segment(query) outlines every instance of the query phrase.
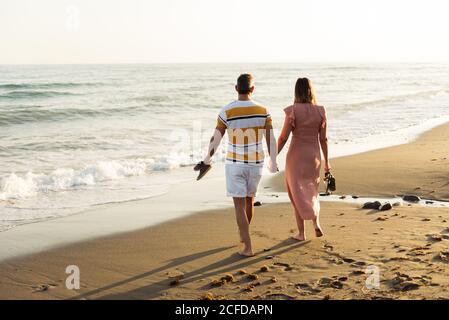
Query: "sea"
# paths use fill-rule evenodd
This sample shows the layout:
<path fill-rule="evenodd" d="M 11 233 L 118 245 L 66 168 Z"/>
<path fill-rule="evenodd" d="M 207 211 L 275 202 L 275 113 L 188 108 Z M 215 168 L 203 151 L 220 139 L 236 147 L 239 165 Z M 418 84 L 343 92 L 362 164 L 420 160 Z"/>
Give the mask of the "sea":
<path fill-rule="evenodd" d="M 414 139 L 422 132 L 449 121 L 449 65 L 424 63 L 404 64 L 364 64 L 298 63 L 294 64 L 175 64 L 59 65 L 0 65 L 0 233 L 27 223 L 34 223 L 79 213 L 106 204 L 124 202 L 155 197 L 169 191 L 172 186 L 194 180 L 192 165 L 202 159 L 207 150 L 208 141 L 213 131 L 220 108 L 237 98 L 234 85 L 239 73 L 253 73 L 255 80 L 254 99 L 268 108 L 273 118 L 275 129 L 280 131 L 284 118 L 283 109 L 293 103 L 295 81 L 299 77 L 309 77 L 314 84 L 319 104 L 327 107 L 331 156 L 335 157 L 405 143 Z M 216 157 L 215 163 L 223 162 L 225 146 Z"/>

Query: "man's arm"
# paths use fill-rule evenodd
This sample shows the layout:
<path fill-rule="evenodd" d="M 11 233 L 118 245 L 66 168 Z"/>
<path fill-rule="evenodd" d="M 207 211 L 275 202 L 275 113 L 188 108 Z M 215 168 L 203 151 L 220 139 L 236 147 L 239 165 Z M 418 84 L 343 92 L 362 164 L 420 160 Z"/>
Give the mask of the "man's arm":
<path fill-rule="evenodd" d="M 269 168 L 272 173 L 274 173 L 278 171 L 277 162 L 277 154 L 278 156 L 276 139 L 274 135 L 274 131 L 272 126 L 271 124 L 267 124 L 265 128 L 265 135 L 268 151 L 270 157 L 270 161 Z"/>
<path fill-rule="evenodd" d="M 222 126 L 217 126 L 215 129 L 214 133 L 210 141 L 208 154 L 207 155 L 203 162 L 208 165 L 210 164 L 213 156 L 216 152 L 217 151 L 222 139 L 226 132 L 226 128 Z"/>

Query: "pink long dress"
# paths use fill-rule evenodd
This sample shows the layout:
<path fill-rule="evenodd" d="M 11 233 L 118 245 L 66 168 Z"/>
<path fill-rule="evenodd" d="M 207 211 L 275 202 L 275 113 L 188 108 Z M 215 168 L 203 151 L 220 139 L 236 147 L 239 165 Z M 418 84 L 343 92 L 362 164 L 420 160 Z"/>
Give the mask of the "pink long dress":
<path fill-rule="evenodd" d="M 284 109 L 286 116 L 284 127 L 281 134 L 284 138 L 288 138 L 288 134 L 292 131 L 292 139 L 287 156 L 286 161 L 285 177 L 288 193 L 297 215 L 304 220 L 313 220 L 319 216 L 320 210 L 320 205 L 318 197 L 320 178 L 321 161 L 320 136 L 320 132 L 327 132 L 321 129 L 326 127 L 326 112 L 325 107 L 308 104 L 298 103 Z"/>

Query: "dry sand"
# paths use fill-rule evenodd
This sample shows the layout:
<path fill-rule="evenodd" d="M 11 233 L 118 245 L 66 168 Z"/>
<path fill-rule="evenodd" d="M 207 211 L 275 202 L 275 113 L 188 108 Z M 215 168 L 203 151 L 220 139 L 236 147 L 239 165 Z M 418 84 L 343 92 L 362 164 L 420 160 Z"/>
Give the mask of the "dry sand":
<path fill-rule="evenodd" d="M 322 203 L 322 222 L 326 237 L 316 240 L 308 223 L 308 242 L 298 243 L 288 238 L 296 229 L 290 204 L 268 205 L 257 208 L 252 233 L 257 256 L 245 260 L 236 255 L 238 238 L 232 210 L 220 210 L 197 214 L 143 230 L 84 242 L 26 257 L 13 259 L 0 264 L 0 298 L 9 299 L 199 299 L 206 295 L 219 299 L 416 299 L 449 298 L 449 209 L 407 205 L 385 212 L 362 210 L 352 204 Z M 449 145 L 449 125 L 444 125 L 424 135 L 414 143 L 334 160 L 333 164 L 340 194 L 384 196 L 406 193 L 414 193 L 430 198 L 449 198 L 449 160 L 445 159 Z M 65 270 L 68 265 L 77 265 L 81 272 L 81 289 L 76 292 L 65 289 Z M 380 290 L 368 290 L 365 284 L 368 276 L 364 271 L 370 266 L 378 267 L 380 278 Z M 273 182 L 278 189 L 284 184 L 278 176 Z"/>

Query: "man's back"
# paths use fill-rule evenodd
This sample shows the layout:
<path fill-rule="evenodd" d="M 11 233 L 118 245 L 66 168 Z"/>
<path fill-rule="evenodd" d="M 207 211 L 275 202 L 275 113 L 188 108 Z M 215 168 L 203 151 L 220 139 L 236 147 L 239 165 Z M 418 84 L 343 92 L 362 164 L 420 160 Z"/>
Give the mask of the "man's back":
<path fill-rule="evenodd" d="M 263 166 L 264 156 L 262 139 L 263 139 L 266 127 L 272 123 L 271 117 L 266 108 L 260 104 L 252 100 L 236 100 L 222 108 L 219 115 L 217 123 L 217 127 L 226 128 L 228 133 L 229 138 L 228 151 L 226 159 L 227 164 L 234 164 L 258 166 Z"/>

